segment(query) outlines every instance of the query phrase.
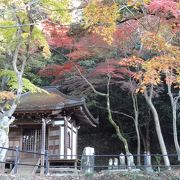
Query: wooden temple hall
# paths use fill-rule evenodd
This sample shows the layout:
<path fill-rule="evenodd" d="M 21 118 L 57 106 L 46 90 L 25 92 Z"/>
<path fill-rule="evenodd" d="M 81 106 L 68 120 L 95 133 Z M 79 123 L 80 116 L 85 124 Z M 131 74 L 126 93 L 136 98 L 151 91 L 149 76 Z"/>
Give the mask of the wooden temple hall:
<path fill-rule="evenodd" d="M 54 87 L 49 87 L 44 89 L 49 93 L 42 92 L 40 93 L 26 93 L 22 95 L 20 103 L 18 106 L 14 115 L 16 119 L 10 127 L 9 136 L 9 144 L 10 148 L 14 148 L 19 145 L 20 150 L 30 152 L 39 152 L 43 153 L 48 149 L 49 157 L 49 162 L 50 166 L 54 164 L 70 163 L 77 162 L 78 159 L 77 154 L 77 148 L 78 130 L 80 126 L 84 124 L 88 124 L 95 127 L 98 123 L 98 120 L 93 117 L 88 110 L 86 106 L 84 98 L 76 98 L 68 96 L 64 94 L 59 91 Z M 20 153 L 20 162 L 27 162 L 32 161 L 35 163 L 42 161 L 39 155 L 28 153 Z M 14 160 L 15 156 L 15 152 L 8 151 L 6 158 L 7 162 Z"/>

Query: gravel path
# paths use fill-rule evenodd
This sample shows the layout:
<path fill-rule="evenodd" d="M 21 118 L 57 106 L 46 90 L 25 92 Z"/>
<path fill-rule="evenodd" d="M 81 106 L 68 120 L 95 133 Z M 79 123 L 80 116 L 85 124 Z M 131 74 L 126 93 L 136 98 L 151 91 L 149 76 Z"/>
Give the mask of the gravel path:
<path fill-rule="evenodd" d="M 133 173 L 125 172 L 127 173 L 117 172 L 103 171 L 99 173 L 94 174 L 94 176 L 85 176 L 81 174 L 77 175 L 66 175 L 42 176 L 30 176 L 24 175 L 24 176 L 0 174 L 0 180 L 180 180 L 180 169 L 177 170 L 170 171 L 166 171 L 162 173 L 155 173 L 151 174 L 139 173 Z"/>

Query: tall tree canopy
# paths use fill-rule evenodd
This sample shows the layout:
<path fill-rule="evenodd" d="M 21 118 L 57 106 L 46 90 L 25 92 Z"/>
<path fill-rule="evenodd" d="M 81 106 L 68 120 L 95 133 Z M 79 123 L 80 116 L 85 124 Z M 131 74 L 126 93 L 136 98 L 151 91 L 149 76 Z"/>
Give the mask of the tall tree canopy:
<path fill-rule="evenodd" d="M 39 90 L 27 80 L 22 78 L 24 72 L 25 66 L 38 59 L 49 58 L 46 62 L 47 66 L 38 71 L 40 76 L 51 78 L 51 83 L 56 84 L 66 82 L 64 86 L 71 90 L 77 89 L 81 92 L 87 93 L 93 96 L 93 92 L 103 97 L 107 100 L 105 109 L 108 110 L 108 115 L 109 121 L 115 129 L 118 137 L 123 143 L 127 153 L 129 153 L 128 142 L 122 132 L 116 117 L 112 115 L 113 110 L 112 106 L 113 88 L 118 89 L 116 93 L 123 90 L 127 92 L 127 95 L 131 95 L 133 112 L 130 116 L 121 112 L 121 114 L 134 120 L 135 127 L 138 140 L 140 140 L 139 123 L 139 114 L 144 112 L 139 112 L 138 98 L 145 98 L 147 103 L 147 107 L 151 109 L 161 150 L 164 158 L 165 165 L 170 168 L 170 165 L 164 140 L 161 130 L 160 119 L 157 109 L 154 104 L 158 99 L 161 94 L 162 88 L 167 86 L 173 113 L 173 121 L 174 137 L 176 149 L 178 151 L 178 145 L 176 127 L 176 113 L 177 109 L 176 104 L 179 97 L 180 69 L 179 70 L 180 53 L 179 44 L 180 24 L 180 3 L 176 0 L 126 0 L 122 1 L 118 0 L 113 1 L 109 0 L 96 0 L 82 1 L 79 7 L 74 8 L 79 12 L 78 21 L 74 21 L 71 25 L 69 13 L 73 14 L 74 9 L 68 0 L 51 0 L 27 1 L 5 0 L 0 2 L 0 28 L 1 54 L 0 58 L 3 71 L 0 74 L 2 81 L 2 89 L 0 96 L 5 106 L 7 100 L 13 98 L 15 106 L 11 106 L 11 110 L 5 111 L 2 106 L 2 122 L 6 121 L 8 125 L 14 120 L 9 120 L 15 109 L 23 90 L 24 83 L 24 90 Z M 1 146 L 8 146 L 3 139 Z M 2 130 L 2 138 L 8 134 Z M 139 153 L 140 141 L 137 148 Z"/>
<path fill-rule="evenodd" d="M 155 121 L 155 125 L 162 153 L 164 154 L 164 162 L 169 167 L 170 165 L 164 140 L 162 135 L 159 116 L 152 100 L 159 96 L 161 87 L 166 84 L 172 88 L 179 88 L 179 48 L 180 6 L 179 1 L 173 0 L 148 0 L 140 1 L 130 0 L 124 1 L 93 0 L 83 3 L 81 24 L 70 27 L 49 24 L 44 26 L 47 38 L 52 49 L 64 49 L 61 53 L 63 54 L 66 62 L 65 66 L 56 64 L 49 66 L 39 72 L 44 76 L 49 76 L 49 71 L 54 79 L 53 83 L 59 83 L 64 77 L 68 88 L 72 90 L 76 87 L 87 93 L 88 85 L 80 78 L 79 73 L 88 81 L 92 88 L 102 88 L 102 84 L 106 86 L 107 75 L 111 78 L 110 87 L 119 85 L 123 89 L 128 89 L 133 93 L 133 98 L 139 93 L 145 97 L 148 106 L 151 110 Z M 137 102 L 133 101 L 135 104 L 134 111 L 137 116 Z M 45 27 L 51 26 L 50 29 Z M 138 121 L 137 118 L 136 125 Z"/>
<path fill-rule="evenodd" d="M 1 101 L 0 108 L 0 147 L 8 147 L 8 138 L 9 126 L 14 120 L 13 114 L 20 99 L 22 92 L 29 90 L 33 92 L 36 91 L 43 91 L 34 85 L 28 80 L 23 77 L 24 71 L 29 62 L 36 58 L 41 54 L 46 58 L 50 56 L 49 46 L 44 35 L 42 31 L 42 22 L 45 20 L 59 21 L 61 23 L 70 21 L 70 17 L 68 11 L 69 5 L 70 5 L 68 0 L 60 1 L 62 0 L 42 0 L 38 1 L 28 0 L 30 1 L 22 0 L 2 0 L 0 3 L 0 40 L 1 44 L 0 49 L 1 54 L 0 58 L 1 64 L 1 69 L 0 77 L 2 81 L 1 85 L 0 100 Z M 0 148 L 0 161 L 3 161 L 6 153 L 6 149 Z"/>

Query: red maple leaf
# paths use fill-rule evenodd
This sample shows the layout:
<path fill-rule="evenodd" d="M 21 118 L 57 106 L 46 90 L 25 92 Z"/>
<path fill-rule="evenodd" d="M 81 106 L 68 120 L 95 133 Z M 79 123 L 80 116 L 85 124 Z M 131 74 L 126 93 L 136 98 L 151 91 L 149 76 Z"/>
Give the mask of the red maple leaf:
<path fill-rule="evenodd" d="M 164 14 L 172 13 L 173 16 L 177 18 L 178 18 L 178 17 L 180 14 L 179 4 L 178 1 L 174 0 L 153 0 L 147 7 L 150 12 L 155 13 L 166 13 Z"/>
<path fill-rule="evenodd" d="M 73 38 L 68 35 L 69 29 L 69 27 L 67 26 L 65 26 L 58 24 L 51 23 L 50 21 L 45 21 L 47 22 L 43 22 L 42 27 L 43 25 L 43 31 L 45 34 L 48 42 L 50 46 L 53 46 L 59 48 L 72 48 L 73 44 Z"/>

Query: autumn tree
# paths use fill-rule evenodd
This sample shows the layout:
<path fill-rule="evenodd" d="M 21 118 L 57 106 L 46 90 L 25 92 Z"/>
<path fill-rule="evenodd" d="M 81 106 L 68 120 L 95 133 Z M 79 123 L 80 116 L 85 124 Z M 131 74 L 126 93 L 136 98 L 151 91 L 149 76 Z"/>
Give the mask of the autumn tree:
<path fill-rule="evenodd" d="M 175 90 L 178 92 L 173 94 L 172 89 L 173 87 L 177 89 L 179 88 L 179 74 L 180 60 L 179 53 L 180 55 L 179 47 L 173 45 L 165 41 L 166 40 L 162 36 L 153 34 L 149 34 L 150 38 L 145 37 L 147 41 L 148 42 L 144 42 L 145 46 L 149 48 L 158 50 L 161 53 L 157 56 L 153 57 L 150 61 L 145 63 L 144 67 L 147 72 L 143 75 L 145 75 L 143 80 L 142 83 L 146 84 L 150 82 L 151 82 L 151 84 L 155 86 L 162 83 L 162 80 L 166 83 L 168 91 L 168 96 L 169 94 L 172 110 L 173 124 L 173 128 L 174 140 L 176 151 L 178 155 L 178 160 L 179 158 L 179 149 L 180 151 L 177 135 L 177 127 L 176 122 L 177 117 L 176 113 L 177 109 L 177 104 L 179 97 L 179 90 Z M 157 43 L 152 42 L 152 39 L 154 42 L 155 38 Z"/>
<path fill-rule="evenodd" d="M 147 32 L 142 35 L 142 39 L 141 41 L 145 49 L 148 49 L 153 51 L 157 53 L 157 54 L 152 56 L 149 60 L 143 62 L 141 65 L 140 71 L 137 71 L 136 75 L 134 76 L 139 82 L 139 88 L 137 89 L 143 93 L 147 103 L 149 106 L 151 110 L 154 117 L 156 130 L 158 136 L 159 142 L 161 149 L 163 155 L 164 153 L 164 161 L 166 165 L 170 166 L 169 162 L 166 148 L 161 129 L 158 112 L 157 111 L 152 101 L 152 100 L 154 96 L 154 91 L 157 86 L 162 83 L 163 73 L 166 78 L 166 83 L 167 81 L 169 96 L 172 93 L 170 88 L 172 83 L 178 83 L 176 80 L 172 81 L 173 75 L 171 72 L 175 73 L 178 77 L 178 72 L 176 68 L 177 66 L 179 69 L 179 52 L 178 48 L 173 46 L 170 44 L 159 34 L 148 32 Z M 176 125 L 175 124 L 175 119 L 173 123 L 174 129 L 174 137 L 176 150 L 178 150 L 177 136 L 175 139 L 175 134 L 177 133 L 175 129 Z M 171 98 L 171 104 L 173 108 L 173 104 L 174 106 L 172 95 Z M 130 60 L 130 58 L 128 58 L 125 62 Z M 137 60 L 136 56 L 133 60 Z"/>
<path fill-rule="evenodd" d="M 50 56 L 49 46 L 41 30 L 41 22 L 48 17 L 57 20 L 61 20 L 61 22 L 69 20 L 69 16 L 66 10 L 60 11 L 53 11 L 57 8 L 67 9 L 69 5 L 69 1 L 56 1 L 52 0 L 46 1 L 26 1 L 22 0 L 17 2 L 13 0 L 6 0 L 0 2 L 1 17 L 0 18 L 0 30 L 1 45 L 0 50 L 2 55 L 1 60 L 5 62 L 10 62 L 9 69 L 1 71 L 0 76 L 2 79 L 2 90 L 0 94 L 1 99 L 0 126 L 0 146 L 6 148 L 9 146 L 8 142 L 8 138 L 9 126 L 14 120 L 13 114 L 20 100 L 21 95 L 23 91 L 29 90 L 33 92 L 38 91 L 42 91 L 41 89 L 35 86 L 29 81 L 23 78 L 24 70 L 31 58 L 32 54 L 36 53 L 38 48 L 40 48 L 43 55 L 46 57 Z M 0 161 L 4 161 L 6 150 L 1 148 L 0 153 Z M 50 7 L 47 9 L 46 7 Z"/>
<path fill-rule="evenodd" d="M 79 41 L 74 44 L 74 50 L 67 55 L 66 56 L 70 59 L 69 63 L 63 66 L 57 65 L 53 65 L 48 66 L 39 72 L 43 76 L 49 76 L 49 72 L 53 76 L 55 76 L 55 81 L 52 81 L 57 83 L 57 79 L 61 80 L 63 74 L 69 71 L 73 72 L 72 71 L 74 67 L 85 81 L 92 89 L 95 94 L 106 97 L 107 103 L 107 110 L 109 115 L 108 119 L 115 129 L 118 137 L 123 143 L 125 148 L 126 155 L 130 154 L 127 141 L 124 137 L 118 125 L 114 119 L 113 119 L 111 110 L 110 105 L 110 84 L 115 83 L 115 77 L 120 79 L 124 76 L 128 74 L 128 69 L 118 67 L 118 61 L 111 59 L 106 59 L 114 56 L 112 52 L 117 53 L 122 55 L 122 50 L 119 48 L 127 48 L 120 43 L 118 37 L 124 40 L 126 39 L 124 31 L 126 28 L 127 33 L 133 33 L 133 31 L 130 27 L 129 29 L 127 24 L 123 25 L 125 26 L 120 27 L 115 31 L 113 36 L 114 42 L 110 46 L 104 39 L 100 37 L 95 33 L 86 33 L 81 37 L 80 37 Z M 99 63 L 96 68 L 89 73 L 88 78 L 83 74 L 79 67 L 78 63 L 80 64 L 84 62 L 86 63 L 85 60 L 90 58 L 95 57 L 101 59 L 101 60 L 94 60 Z M 107 89 L 106 93 L 102 93 L 96 90 L 96 88 L 94 85 L 94 80 L 92 84 L 91 80 L 94 79 L 100 83 L 95 75 L 99 76 L 103 84 L 105 83 L 106 79 L 101 76 L 108 77 L 107 85 L 106 83 Z M 138 148 L 139 160 L 140 154 L 140 139 L 139 137 L 137 119 L 138 119 L 137 104 L 136 98 L 133 93 L 134 102 L 136 113 L 135 121 L 137 134 L 138 134 Z M 63 33 L 59 34 L 59 38 L 56 38 L 56 42 L 60 42 L 62 37 Z M 52 40 L 54 31 L 49 30 L 50 34 L 52 34 Z M 126 45 L 132 45 L 127 39 Z M 59 43 L 58 43 L 56 47 L 55 42 L 53 45 L 57 48 L 59 47 Z M 102 62 L 102 58 L 106 60 L 103 64 Z M 61 44 L 60 45 L 61 48 L 65 48 Z M 85 61 L 76 61 L 78 60 L 83 60 Z M 138 163 L 140 165 L 140 159 Z M 134 25 L 137 23 L 133 24 Z M 124 114 L 126 113 L 121 113 Z"/>
<path fill-rule="evenodd" d="M 179 23 L 177 19 L 179 18 L 179 9 L 178 11 L 179 4 L 175 1 L 171 0 L 164 3 L 155 0 L 153 1 L 147 1 L 142 4 L 138 1 L 128 1 L 129 5 L 124 7 L 125 8 L 132 14 L 133 14 L 133 17 L 129 17 L 122 20 L 120 20 L 120 22 L 127 21 L 132 18 L 132 19 L 136 19 L 139 23 L 140 31 L 141 32 L 141 29 L 145 29 L 143 31 L 154 31 L 155 35 L 159 30 L 162 33 L 167 35 L 168 31 L 166 33 L 160 24 L 163 22 L 165 27 L 169 27 L 169 32 L 170 31 L 177 28 L 179 25 Z M 140 81 L 141 85 L 142 85 L 141 89 L 144 93 L 145 98 L 147 102 L 147 103 L 151 109 L 154 117 L 156 130 L 158 137 L 159 141 L 165 164 L 168 168 L 170 168 L 170 164 L 166 148 L 162 134 L 158 114 L 155 107 L 152 102 L 153 95 L 154 85 L 152 81 L 154 80 L 155 82 L 155 72 L 151 69 L 144 73 L 142 70 L 141 74 L 143 76 L 143 80 L 146 79 L 146 80 L 149 84 L 149 86 L 144 86 L 145 89 L 143 89 L 143 85 L 144 81 Z M 164 42 L 161 38 L 162 37 L 153 38 L 153 36 L 146 36 L 144 33 L 139 35 L 144 39 L 140 41 L 140 46 L 144 46 L 144 45 L 146 41 L 146 45 L 151 46 L 149 48 L 158 53 L 164 53 L 164 49 L 166 44 L 167 44 L 168 39 L 167 38 Z M 88 16 L 90 17 L 86 23 L 90 25 L 91 26 L 90 31 L 94 32 L 95 31 L 100 34 L 98 30 L 96 29 L 100 29 L 102 28 L 106 29 L 106 23 L 103 18 L 98 13 L 98 22 L 88 23 L 91 22 L 92 16 Z M 139 9 L 143 9 L 143 12 L 147 12 L 147 14 L 137 14 L 129 8 L 132 7 Z M 148 19 L 150 18 L 155 20 L 155 24 L 153 21 L 150 26 L 150 21 L 146 21 L 146 17 Z M 110 44 L 113 43 L 113 39 L 110 40 L 104 39 L 106 41 Z M 140 53 L 142 56 L 142 48 L 140 48 L 138 54 Z M 111 29 L 111 38 L 114 31 L 114 29 Z M 90 10 L 89 10 L 93 15 L 93 10 L 91 7 Z M 149 73 L 149 79 L 145 76 Z M 98 26 L 100 21 L 101 22 L 100 27 Z M 103 32 L 100 36 L 104 36 Z M 150 60 L 147 62 L 151 64 Z M 94 6 L 91 3 L 90 6 Z M 148 4 L 145 7 L 144 4 Z M 149 23 L 150 27 L 147 27 Z M 154 18 L 151 17 L 153 14 Z M 107 29 L 107 31 L 109 27 L 108 25 Z M 168 36 L 166 37 L 169 37 L 169 33 Z M 154 48 L 155 45 L 155 50 Z"/>
<path fill-rule="evenodd" d="M 88 2 L 84 10 L 81 34 L 77 33 L 72 45 L 70 49 L 70 53 L 65 55 L 69 61 L 71 65 L 68 71 L 73 69 L 72 63 L 77 67 L 77 62 L 82 65 L 84 61 L 77 61 L 80 60 L 86 60 L 93 64 L 105 62 L 114 59 L 118 62 L 123 62 L 123 60 L 128 59 L 129 63 L 135 63 L 134 65 L 130 64 L 128 66 L 130 71 L 134 70 L 135 75 L 134 80 L 138 83 L 137 90 L 135 93 L 140 90 L 144 96 L 152 112 L 159 141 L 164 160 L 166 166 L 170 168 L 170 164 L 164 140 L 162 134 L 158 113 L 152 101 L 155 92 L 157 92 L 155 87 L 158 85 L 153 83 L 161 78 L 156 79 L 156 70 L 148 69 L 153 59 L 162 55 L 167 51 L 166 47 L 174 36 L 178 30 L 179 24 L 179 3 L 174 0 L 169 0 L 163 1 L 157 0 L 135 1 L 132 0 L 124 1 L 104 1 L 93 0 Z M 113 78 L 119 78 L 117 72 L 118 67 L 117 63 L 112 66 L 110 62 L 107 67 L 102 70 L 108 75 L 108 87 Z M 54 66 L 52 69 L 59 68 L 56 78 L 62 77 L 63 72 L 63 67 Z M 107 105 L 110 109 L 108 98 L 110 94 L 106 93 L 101 95 L 107 98 Z M 84 79 L 95 92 L 96 90 L 90 81 Z M 102 69 L 98 68 L 99 75 Z M 113 115 L 109 114 L 109 118 L 111 119 Z M 163 40 L 162 35 L 167 38 Z M 137 112 L 137 108 L 135 106 L 135 113 Z M 131 32 L 135 36 L 130 36 Z M 56 43 L 51 44 L 56 47 Z M 77 77 L 77 74 L 72 74 L 76 77 Z M 136 121 L 136 130 L 137 128 L 137 119 Z M 135 64 L 137 67 L 133 69 Z M 92 83 L 97 84 L 97 81 Z"/>

